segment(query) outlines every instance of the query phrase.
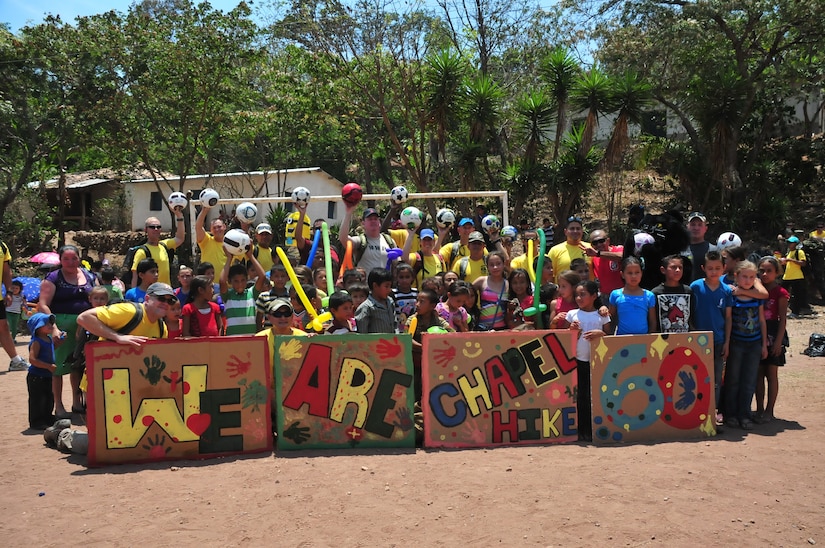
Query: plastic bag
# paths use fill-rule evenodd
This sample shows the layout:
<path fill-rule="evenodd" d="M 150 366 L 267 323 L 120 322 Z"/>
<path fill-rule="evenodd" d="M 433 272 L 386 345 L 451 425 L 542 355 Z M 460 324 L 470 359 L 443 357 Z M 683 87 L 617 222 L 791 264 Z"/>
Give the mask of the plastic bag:
<path fill-rule="evenodd" d="M 809 345 L 802 353 L 811 357 L 825 357 L 825 335 L 817 333 L 811 333 L 809 340 Z"/>

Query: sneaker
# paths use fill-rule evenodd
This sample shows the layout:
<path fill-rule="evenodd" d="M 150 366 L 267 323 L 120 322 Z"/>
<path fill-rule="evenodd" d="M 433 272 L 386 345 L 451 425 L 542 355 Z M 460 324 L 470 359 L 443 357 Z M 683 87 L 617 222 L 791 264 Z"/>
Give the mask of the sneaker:
<path fill-rule="evenodd" d="M 747 418 L 742 418 L 739 422 L 742 429 L 747 430 L 753 430 L 754 426 L 754 422 Z"/>
<path fill-rule="evenodd" d="M 18 356 L 17 355 L 16 359 L 12 359 L 9 366 L 9 371 L 24 371 L 28 370 L 30 364 Z"/>
<path fill-rule="evenodd" d="M 774 418 L 773 416 L 769 414 L 763 413 L 754 419 L 755 424 L 766 424 L 772 421 Z"/>
<path fill-rule="evenodd" d="M 737 428 L 741 425 L 740 424 L 738 420 L 734 418 L 729 418 L 724 420 L 724 426 L 725 426 L 729 428 Z"/>
<path fill-rule="evenodd" d="M 71 419 L 59 419 L 51 426 L 45 429 L 44 434 L 44 440 L 49 447 L 56 448 L 59 435 L 63 430 L 71 428 Z"/>

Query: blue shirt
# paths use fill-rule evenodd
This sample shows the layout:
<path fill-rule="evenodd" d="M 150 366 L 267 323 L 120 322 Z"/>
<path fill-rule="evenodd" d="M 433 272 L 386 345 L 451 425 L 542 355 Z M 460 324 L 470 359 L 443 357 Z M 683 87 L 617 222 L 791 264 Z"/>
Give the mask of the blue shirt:
<path fill-rule="evenodd" d="M 40 338 L 42 337 L 33 336 L 29 344 L 29 349 L 31 349 L 32 343 L 37 340 L 40 344 L 37 359 L 49 364 L 55 364 L 55 355 L 53 343 L 50 337 Z M 53 374 L 49 370 L 38 367 L 34 365 L 29 365 L 28 373 L 36 377 L 51 378 Z"/>
<path fill-rule="evenodd" d="M 726 308 L 733 307 L 733 295 L 730 287 L 720 281 L 719 286 L 716 290 L 711 290 L 707 285 L 705 279 L 699 279 L 690 284 L 695 304 L 694 311 L 694 327 L 700 331 L 712 331 L 715 345 L 724 344 L 725 340 L 725 322 Z"/>
<path fill-rule="evenodd" d="M 643 295 L 625 295 L 623 288 L 611 291 L 609 303 L 616 308 L 618 319 L 616 335 L 633 334 L 648 334 L 650 330 L 648 323 L 648 319 L 649 309 L 656 307 L 656 299 L 654 294 L 650 291 L 645 289 Z"/>

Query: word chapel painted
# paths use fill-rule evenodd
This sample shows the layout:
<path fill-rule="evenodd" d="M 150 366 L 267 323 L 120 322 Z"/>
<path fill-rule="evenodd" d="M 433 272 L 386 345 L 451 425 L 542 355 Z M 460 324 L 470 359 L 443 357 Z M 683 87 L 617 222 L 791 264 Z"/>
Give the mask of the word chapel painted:
<path fill-rule="evenodd" d="M 712 334 L 704 332 L 692 332 L 654 335 L 609 336 L 591 344 L 591 381 L 593 440 L 596 444 L 696 438 L 716 435 Z"/>
<path fill-rule="evenodd" d="M 577 437 L 575 334 L 570 330 L 558 331 L 538 331 L 447 334 L 424 334 L 423 339 L 423 405 L 425 432 L 424 444 L 431 447 L 460 447 L 547 443 L 576 441 Z"/>
<path fill-rule="evenodd" d="M 107 342 L 90 343 L 87 347 L 89 453 L 89 465 L 132 462 L 147 462 L 167 459 L 196 459 L 241 453 L 272 451 L 269 351 L 264 337 L 232 337 L 148 342 L 139 347 L 126 346 Z"/>
<path fill-rule="evenodd" d="M 414 447 L 415 437 L 413 411 L 414 402 L 411 339 L 409 335 L 325 335 L 310 338 L 281 336 L 275 338 L 275 366 L 277 402 L 278 449 L 372 447 Z"/>

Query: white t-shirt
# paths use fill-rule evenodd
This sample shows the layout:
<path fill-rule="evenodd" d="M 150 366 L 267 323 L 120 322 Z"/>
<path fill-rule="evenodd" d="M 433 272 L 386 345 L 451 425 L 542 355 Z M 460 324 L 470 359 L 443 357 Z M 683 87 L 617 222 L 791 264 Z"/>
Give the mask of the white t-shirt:
<path fill-rule="evenodd" d="M 575 309 L 567 312 L 566 319 L 569 324 L 578 321 L 581 329 L 577 344 L 576 354 L 576 358 L 581 361 L 590 361 L 590 341 L 584 338 L 583 334 L 591 330 L 602 329 L 602 326 L 610 322 L 610 316 L 601 316 L 597 310 L 590 312 Z"/>
<path fill-rule="evenodd" d="M 363 268 L 368 273 L 374 268 L 387 268 L 388 251 L 390 247 L 384 237 L 380 235 L 375 238 L 370 238 L 365 236 L 366 245 L 363 253 L 356 266 Z"/>

